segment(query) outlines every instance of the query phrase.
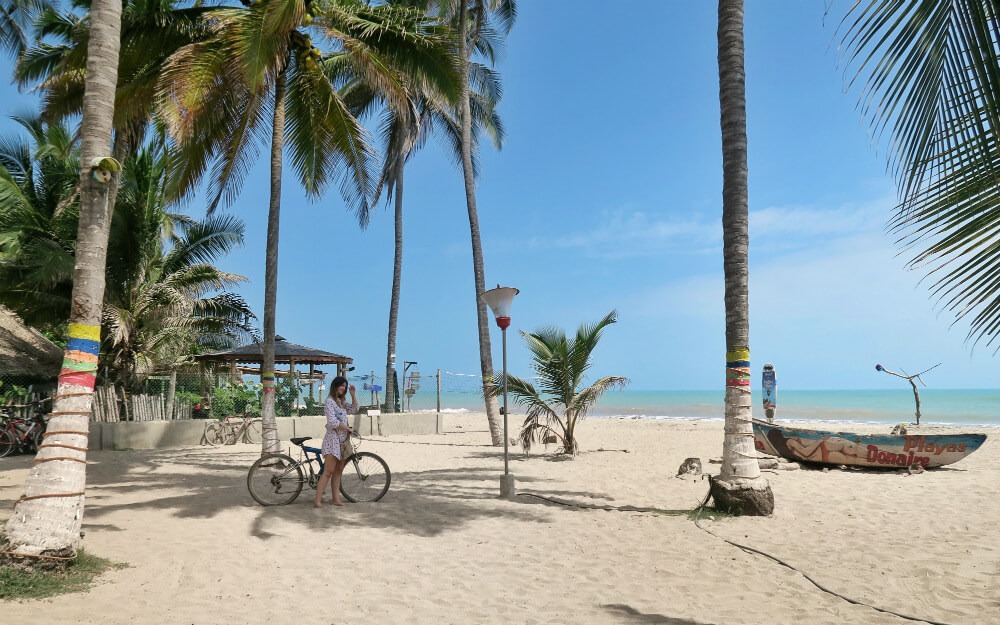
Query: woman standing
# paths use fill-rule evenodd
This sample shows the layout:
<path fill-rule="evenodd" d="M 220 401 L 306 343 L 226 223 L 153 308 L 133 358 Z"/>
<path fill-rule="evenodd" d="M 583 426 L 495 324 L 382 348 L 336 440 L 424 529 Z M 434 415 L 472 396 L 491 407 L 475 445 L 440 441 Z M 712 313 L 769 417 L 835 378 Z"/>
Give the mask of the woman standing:
<path fill-rule="evenodd" d="M 338 375 L 331 384 L 331 391 L 324 405 L 327 431 L 322 446 L 324 469 L 318 484 L 314 504 L 316 508 L 323 508 L 322 496 L 327 484 L 331 485 L 333 505 L 339 506 L 343 505 L 340 495 L 341 477 L 349 454 L 350 438 L 350 428 L 347 415 L 356 413 L 359 407 L 356 397 L 356 387 L 348 383 L 346 378 Z M 346 396 L 349 390 L 351 397 L 351 404 L 347 405 Z"/>

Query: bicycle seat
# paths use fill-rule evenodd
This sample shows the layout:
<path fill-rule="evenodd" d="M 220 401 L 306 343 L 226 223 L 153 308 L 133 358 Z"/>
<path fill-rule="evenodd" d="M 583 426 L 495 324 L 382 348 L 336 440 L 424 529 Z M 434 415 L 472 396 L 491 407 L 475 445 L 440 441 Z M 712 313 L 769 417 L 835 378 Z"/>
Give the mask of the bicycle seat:
<path fill-rule="evenodd" d="M 290 443 L 291 442 L 295 445 L 300 446 L 306 441 L 310 440 L 313 437 L 295 437 L 290 439 Z"/>

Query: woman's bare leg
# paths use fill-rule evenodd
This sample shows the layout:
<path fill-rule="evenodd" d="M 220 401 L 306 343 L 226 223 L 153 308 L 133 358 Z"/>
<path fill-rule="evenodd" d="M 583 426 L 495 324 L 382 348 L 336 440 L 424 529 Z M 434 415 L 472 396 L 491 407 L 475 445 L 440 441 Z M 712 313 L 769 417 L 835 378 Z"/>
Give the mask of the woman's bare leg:
<path fill-rule="evenodd" d="M 328 483 L 332 483 L 338 460 L 332 454 L 324 455 L 324 470 L 317 485 L 316 494 L 314 502 L 314 507 L 319 508 L 323 508 L 322 499 L 323 492 Z"/>
<path fill-rule="evenodd" d="M 333 505 L 342 506 L 343 502 L 340 495 L 340 488 L 342 479 L 342 475 L 346 464 L 346 460 L 336 460 L 336 467 L 335 467 L 331 486 L 333 490 Z"/>

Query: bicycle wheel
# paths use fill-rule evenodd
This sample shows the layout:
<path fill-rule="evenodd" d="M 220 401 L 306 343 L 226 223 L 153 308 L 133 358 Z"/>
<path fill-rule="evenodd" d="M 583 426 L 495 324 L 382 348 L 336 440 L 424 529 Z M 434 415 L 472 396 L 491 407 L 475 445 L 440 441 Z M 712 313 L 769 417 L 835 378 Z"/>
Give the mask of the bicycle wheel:
<path fill-rule="evenodd" d="M 391 480 L 391 473 L 385 461 L 376 454 L 368 452 L 357 452 L 349 457 L 342 476 L 340 489 L 343 496 L 350 502 L 374 502 L 379 500 L 385 495 L 389 488 Z"/>
<path fill-rule="evenodd" d="M 17 449 L 18 445 L 13 433 L 9 430 L 2 430 L 0 433 L 0 457 L 5 457 L 13 453 Z"/>
<path fill-rule="evenodd" d="M 236 427 L 230 423 L 220 424 L 220 435 L 222 444 L 229 445 L 234 445 L 237 441 L 237 436 Z"/>
<path fill-rule="evenodd" d="M 217 423 L 208 423 L 205 428 L 204 437 L 207 444 L 212 445 L 217 445 L 222 444 L 222 434 L 220 430 L 220 425 Z"/>
<path fill-rule="evenodd" d="M 31 438 L 31 447 L 33 452 L 37 453 L 38 447 L 42 444 L 45 434 L 45 430 L 44 426 L 38 428 L 32 433 Z"/>
<path fill-rule="evenodd" d="M 253 499 L 264 506 L 283 505 L 288 504 L 295 500 L 301 491 L 305 480 L 301 466 L 290 457 L 284 454 L 268 454 L 258 459 L 251 467 L 248 473 L 247 480 L 248 489 Z"/>
<path fill-rule="evenodd" d="M 259 444 L 262 440 L 260 421 L 255 419 L 249 421 L 246 425 L 243 431 L 243 436 L 244 442 L 252 444 Z"/>

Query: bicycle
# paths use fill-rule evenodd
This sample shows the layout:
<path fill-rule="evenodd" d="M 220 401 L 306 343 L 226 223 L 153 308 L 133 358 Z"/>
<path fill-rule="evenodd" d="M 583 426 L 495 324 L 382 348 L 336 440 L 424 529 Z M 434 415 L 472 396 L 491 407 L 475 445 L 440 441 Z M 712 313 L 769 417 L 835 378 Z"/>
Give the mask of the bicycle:
<path fill-rule="evenodd" d="M 303 458 L 297 461 L 285 453 L 267 454 L 255 461 L 249 470 L 247 478 L 248 489 L 254 500 L 265 506 L 290 504 L 296 499 L 307 483 L 312 490 L 316 488 L 323 470 L 323 463 L 321 449 L 304 445 L 311 437 L 294 437 L 289 441 L 300 448 Z M 387 464 L 380 456 L 371 452 L 356 451 L 362 439 L 359 434 L 352 432 L 351 436 L 355 451 L 348 459 L 341 481 L 340 493 L 350 502 L 377 502 L 388 492 L 391 480 L 391 473 Z"/>
<path fill-rule="evenodd" d="M 8 411 L 0 412 L 0 457 L 5 457 L 16 451 L 27 452 L 36 451 L 41 443 L 45 433 L 47 423 L 41 405 L 50 398 L 33 401 L 26 405 L 32 407 L 32 416 L 28 419 L 15 416 Z"/>
<path fill-rule="evenodd" d="M 209 445 L 231 445 L 239 441 L 252 444 L 258 444 L 262 441 L 260 419 L 245 414 L 241 417 L 230 415 L 218 421 L 206 423 L 204 438 Z"/>

